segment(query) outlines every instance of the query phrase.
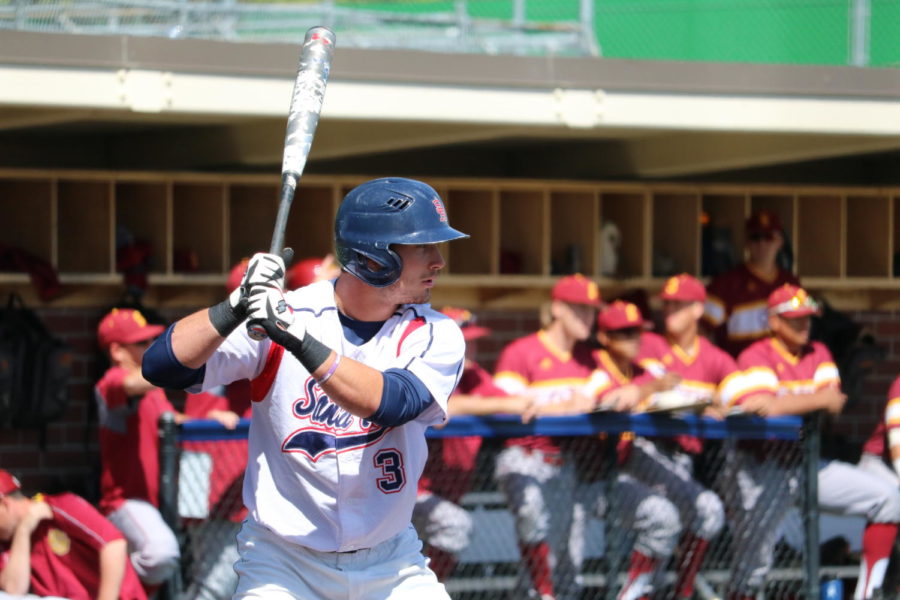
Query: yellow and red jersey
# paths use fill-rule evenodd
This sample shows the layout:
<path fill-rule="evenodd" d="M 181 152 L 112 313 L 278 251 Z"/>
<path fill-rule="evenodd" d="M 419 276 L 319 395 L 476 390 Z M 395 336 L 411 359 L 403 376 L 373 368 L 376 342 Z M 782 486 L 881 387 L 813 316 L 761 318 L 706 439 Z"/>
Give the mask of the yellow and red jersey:
<path fill-rule="evenodd" d="M 685 349 L 656 334 L 646 333 L 642 335 L 639 363 L 649 372 L 658 377 L 666 373 L 675 373 L 681 377 L 681 381 L 674 389 L 686 397 L 695 400 L 714 399 L 725 405 L 733 405 L 747 396 L 750 391 L 741 371 L 732 357 L 701 336 L 696 337 L 692 347 Z"/>
<path fill-rule="evenodd" d="M 887 403 L 885 409 L 884 418 L 870 437 L 864 446 L 863 451 L 878 455 L 890 459 L 886 446 L 886 439 L 889 433 L 893 431 L 900 430 L 900 375 L 893 382 L 889 390 Z"/>
<path fill-rule="evenodd" d="M 738 359 L 738 364 L 744 371 L 751 393 L 770 393 L 774 395 L 795 395 L 810 394 L 830 386 L 840 387 L 840 378 L 838 369 L 827 347 L 819 342 L 813 342 L 804 347 L 799 355 L 794 355 L 775 336 L 756 342 L 742 352 Z M 739 400 L 731 404 L 740 404 Z"/>
<path fill-rule="evenodd" d="M 762 276 L 744 264 L 714 278 L 707 288 L 704 319 L 714 328 L 716 344 L 734 357 L 754 342 L 769 335 L 767 299 L 772 292 L 786 284 L 800 285 L 797 277 L 788 271 L 780 269 L 774 278 L 769 279 Z"/>
<path fill-rule="evenodd" d="M 740 402 L 751 393 L 743 374 L 731 356 L 701 336 L 696 337 L 692 346 L 685 349 L 656 334 L 646 333 L 642 335 L 639 362 L 645 369 L 658 378 L 667 373 L 675 373 L 681 377 L 681 382 L 673 389 L 686 398 L 699 401 L 711 399 L 726 405 L 730 405 Z M 683 449 L 689 452 L 699 452 L 702 447 L 700 439 L 689 436 L 679 436 L 678 440 Z"/>
<path fill-rule="evenodd" d="M 578 343 L 570 353 L 557 348 L 543 330 L 511 342 L 501 353 L 495 368 L 494 383 L 509 395 L 525 395 L 534 397 L 539 405 L 567 399 L 575 392 L 596 398 L 596 392 L 591 388 L 595 362 L 591 349 L 586 345 Z M 545 436 L 527 436 L 529 437 L 509 439 L 508 445 L 519 445 L 530 449 L 543 451 L 548 454 L 558 454 L 560 450 L 559 442 Z"/>

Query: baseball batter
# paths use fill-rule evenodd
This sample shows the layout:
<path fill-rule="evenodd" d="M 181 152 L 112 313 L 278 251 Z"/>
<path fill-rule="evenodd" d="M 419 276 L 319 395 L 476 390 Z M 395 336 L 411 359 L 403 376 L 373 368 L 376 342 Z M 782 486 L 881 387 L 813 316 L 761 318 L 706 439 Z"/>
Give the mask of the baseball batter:
<path fill-rule="evenodd" d="M 640 364 L 657 376 L 674 373 L 682 379 L 672 391 L 686 402 L 712 402 L 711 409 L 718 413 L 718 406 L 732 402 L 749 392 L 734 359 L 698 334 L 698 324 L 704 310 L 705 290 L 701 282 L 686 273 L 667 279 L 660 296 L 665 317 L 665 337 L 649 333 L 643 335 Z M 635 438 L 624 467 L 625 472 L 646 485 L 659 490 L 678 507 L 684 529 L 683 537 L 679 545 L 680 555 L 677 563 L 676 598 L 690 598 L 693 594 L 696 575 L 699 571 L 710 542 L 724 527 L 724 508 L 718 496 L 695 480 L 693 474 L 693 459 L 702 449 L 702 440 L 689 436 L 673 438 Z"/>
<path fill-rule="evenodd" d="M 338 278 L 284 293 L 284 263 L 271 253 L 252 257 L 241 287 L 220 304 L 179 320 L 147 353 L 143 367 L 149 378 L 164 385 L 208 389 L 242 378 L 251 378 L 254 404 L 243 498 L 250 512 L 238 536 L 240 558 L 235 567 L 239 577 L 235 598 L 298 599 L 415 599 L 448 597 L 421 553 L 421 544 L 410 522 L 419 478 L 426 460 L 425 428 L 446 420 L 448 398 L 463 371 L 464 340 L 457 324 L 428 305 L 433 286 L 445 263 L 436 244 L 468 236 L 450 227 L 443 202 L 431 187 L 416 180 L 389 178 L 367 181 L 349 192 L 339 207 L 334 226 L 336 252 L 343 269 Z M 269 336 L 265 341 L 254 341 L 244 325 L 246 319 Z"/>
<path fill-rule="evenodd" d="M 741 354 L 738 361 L 757 394 L 736 402 L 746 411 L 764 415 L 798 415 L 821 410 L 837 415 L 842 410 L 846 397 L 841 392 L 838 370 L 827 348 L 822 343 L 809 341 L 811 315 L 817 312 L 816 304 L 803 289 L 792 285 L 784 285 L 772 293 L 768 299 L 769 323 L 773 336 L 755 343 Z M 744 445 L 735 451 L 732 476 L 736 490 L 735 557 L 732 587 L 738 595 L 750 598 L 761 585 L 772 564 L 772 551 L 777 538 L 777 527 L 794 498 L 798 487 L 794 470 L 779 464 Z M 881 588 L 900 519 L 900 494 L 895 485 L 848 463 L 832 460 L 821 462 L 818 474 L 819 503 L 823 510 L 839 514 L 862 516 L 867 520 L 862 542 L 863 554 L 857 586 L 854 595 L 855 600 L 869 599 Z"/>

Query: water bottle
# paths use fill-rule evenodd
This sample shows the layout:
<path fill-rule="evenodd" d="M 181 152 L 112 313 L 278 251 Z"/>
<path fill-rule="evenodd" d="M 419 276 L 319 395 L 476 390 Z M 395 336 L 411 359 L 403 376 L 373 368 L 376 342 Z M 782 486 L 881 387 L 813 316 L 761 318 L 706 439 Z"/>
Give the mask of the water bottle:
<path fill-rule="evenodd" d="M 843 600 L 843 581 L 837 578 L 823 581 L 821 585 L 821 600 Z"/>

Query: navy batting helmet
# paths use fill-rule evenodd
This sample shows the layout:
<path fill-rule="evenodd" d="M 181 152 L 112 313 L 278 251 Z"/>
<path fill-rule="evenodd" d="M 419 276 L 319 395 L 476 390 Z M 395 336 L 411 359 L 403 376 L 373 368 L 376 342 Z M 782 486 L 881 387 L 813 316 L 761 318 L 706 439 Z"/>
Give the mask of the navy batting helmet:
<path fill-rule="evenodd" d="M 380 178 L 363 183 L 349 192 L 339 207 L 335 222 L 335 244 L 337 257 L 343 268 L 369 285 L 383 287 L 394 283 L 399 277 L 403 267 L 401 257 L 390 248 L 392 244 L 416 245 L 439 243 L 470 236 L 450 227 L 443 203 L 436 191 L 424 182 L 402 178 Z M 373 267 L 369 261 L 374 262 L 378 267 Z"/>

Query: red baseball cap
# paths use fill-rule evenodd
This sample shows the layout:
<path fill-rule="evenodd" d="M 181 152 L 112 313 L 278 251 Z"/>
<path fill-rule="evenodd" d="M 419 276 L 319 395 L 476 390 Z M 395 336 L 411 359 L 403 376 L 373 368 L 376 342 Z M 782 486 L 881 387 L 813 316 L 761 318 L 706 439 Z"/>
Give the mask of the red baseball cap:
<path fill-rule="evenodd" d="M 782 231 L 782 224 L 777 214 L 767 209 L 761 209 L 754 212 L 746 221 L 746 231 L 749 233 L 768 233 L 778 231 Z"/>
<path fill-rule="evenodd" d="M 664 300 L 670 300 L 695 302 L 704 302 L 706 299 L 706 291 L 704 285 L 697 278 L 685 273 L 671 277 L 667 280 L 659 297 Z"/>
<path fill-rule="evenodd" d="M 491 329 L 477 325 L 475 315 L 470 311 L 465 309 L 447 306 L 441 309 L 442 313 L 454 320 L 461 329 L 465 340 L 472 340 L 487 336 L 492 333 Z"/>
<path fill-rule="evenodd" d="M 597 324 L 599 329 L 606 331 L 611 331 L 632 328 L 648 328 L 651 324 L 644 319 L 638 307 L 634 304 L 620 300 L 616 301 L 606 306 L 598 315 Z"/>
<path fill-rule="evenodd" d="M 229 294 L 239 287 L 243 279 L 249 260 L 248 258 L 243 258 L 236 264 L 232 268 L 229 274 L 226 284 L 226 290 Z"/>
<path fill-rule="evenodd" d="M 324 262 L 322 258 L 309 258 L 301 261 L 292 266 L 288 271 L 286 277 L 287 289 L 294 289 L 305 286 L 317 281 L 322 266 Z"/>
<path fill-rule="evenodd" d="M 794 318 L 818 314 L 819 310 L 818 305 L 815 301 L 803 288 L 790 284 L 785 284 L 771 293 L 768 299 L 768 306 L 770 313 L 789 318 Z"/>
<path fill-rule="evenodd" d="M 601 307 L 601 296 L 599 288 L 596 283 L 580 274 L 574 274 L 562 278 L 554 285 L 551 295 L 552 299 L 574 304 L 583 304 L 597 307 Z"/>
<path fill-rule="evenodd" d="M 21 484 L 17 478 L 5 470 L 0 469 L 0 497 L 4 496 L 21 489 Z"/>
<path fill-rule="evenodd" d="M 166 329 L 161 325 L 148 324 L 145 317 L 137 310 L 124 308 L 124 309 L 115 308 L 102 319 L 98 327 L 98 342 L 102 348 L 107 348 L 114 342 L 122 344 L 130 344 L 152 339 L 160 335 Z"/>

